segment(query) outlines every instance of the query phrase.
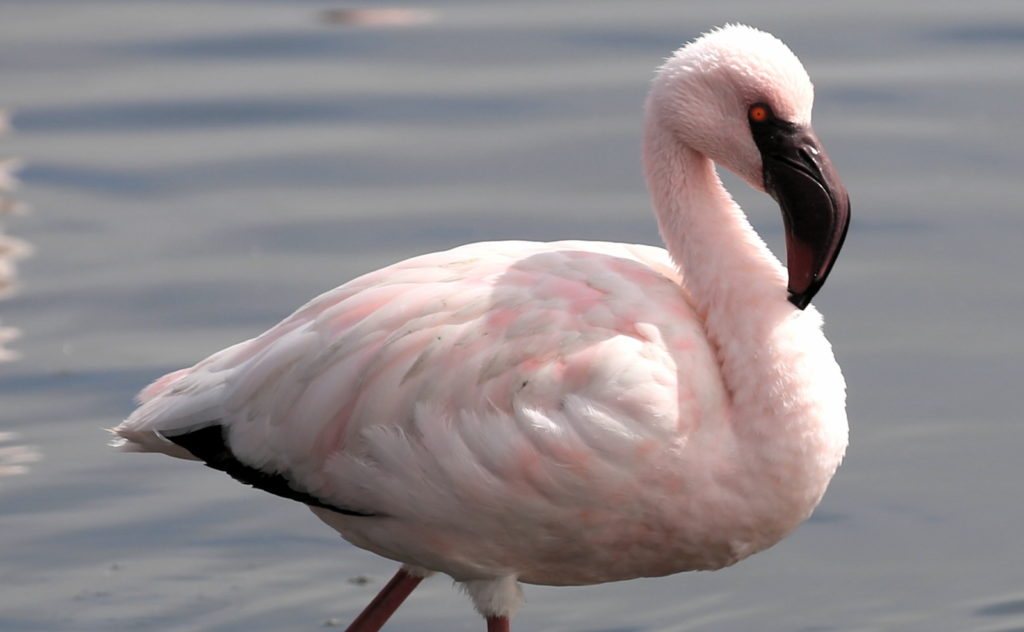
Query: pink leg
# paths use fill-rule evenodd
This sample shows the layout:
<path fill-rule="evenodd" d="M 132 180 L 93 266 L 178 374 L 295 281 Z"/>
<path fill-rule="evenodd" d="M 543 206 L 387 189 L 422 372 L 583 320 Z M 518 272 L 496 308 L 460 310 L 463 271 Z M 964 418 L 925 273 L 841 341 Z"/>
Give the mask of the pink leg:
<path fill-rule="evenodd" d="M 345 632 L 377 632 L 423 579 L 407 572 L 401 568 L 389 582 L 349 626 Z"/>
<path fill-rule="evenodd" d="M 509 619 L 506 615 L 502 617 L 492 616 L 487 618 L 487 632 L 510 632 L 510 624 Z"/>

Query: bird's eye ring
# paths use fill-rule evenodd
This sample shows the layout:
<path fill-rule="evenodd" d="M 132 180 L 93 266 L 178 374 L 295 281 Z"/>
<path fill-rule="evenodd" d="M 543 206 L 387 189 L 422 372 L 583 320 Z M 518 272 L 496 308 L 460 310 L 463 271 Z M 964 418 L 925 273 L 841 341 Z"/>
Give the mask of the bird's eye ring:
<path fill-rule="evenodd" d="M 763 104 L 753 104 L 748 111 L 748 115 L 751 121 L 756 122 L 764 122 L 770 118 L 770 112 L 767 106 Z"/>

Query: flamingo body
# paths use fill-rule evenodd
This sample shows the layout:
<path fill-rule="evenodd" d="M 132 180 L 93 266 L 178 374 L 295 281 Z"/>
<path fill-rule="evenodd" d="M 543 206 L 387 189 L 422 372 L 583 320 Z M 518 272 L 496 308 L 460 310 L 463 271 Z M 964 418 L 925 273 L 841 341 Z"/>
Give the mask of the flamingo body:
<path fill-rule="evenodd" d="M 691 107 L 677 77 L 697 76 L 707 84 L 708 66 L 716 70 L 714 33 L 692 45 L 698 51 L 667 62 L 649 100 L 645 158 L 649 184 L 667 248 L 583 241 L 478 243 L 410 259 L 353 280 L 316 298 L 264 334 L 221 351 L 192 367 L 163 377 L 140 394 L 140 408 L 114 430 L 125 449 L 200 459 L 240 480 L 305 504 L 349 541 L 406 565 L 394 582 L 405 595 L 425 573 L 440 571 L 463 583 L 489 625 L 502 626 L 519 603 L 518 581 L 556 585 L 587 584 L 727 566 L 780 540 L 811 513 L 844 454 L 847 434 L 844 383 L 814 308 L 786 298 L 786 274 L 725 193 L 710 162 L 713 156 L 762 188 L 759 148 L 749 136 L 733 151 L 671 127 L 662 109 Z M 790 276 L 790 292 L 815 292 L 830 268 L 846 228 L 820 263 L 806 233 L 796 234 L 803 277 Z M 744 26 L 719 30 L 718 47 L 725 50 L 742 35 L 782 57 L 783 86 L 801 77 L 778 40 Z M 809 124 L 809 81 L 770 102 L 787 118 Z M 806 173 L 784 166 L 782 185 L 814 192 Z M 817 181 L 834 194 L 827 170 Z M 758 143 L 776 142 L 762 131 Z"/>

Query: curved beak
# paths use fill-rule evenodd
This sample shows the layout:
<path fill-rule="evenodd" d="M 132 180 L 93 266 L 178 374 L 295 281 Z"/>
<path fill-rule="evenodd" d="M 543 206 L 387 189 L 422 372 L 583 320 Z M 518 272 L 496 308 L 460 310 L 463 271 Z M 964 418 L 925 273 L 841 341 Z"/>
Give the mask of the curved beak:
<path fill-rule="evenodd" d="M 783 215 L 786 238 L 789 301 L 800 309 L 804 309 L 824 283 L 844 242 L 850 219 L 850 204 L 847 192 L 831 162 L 811 128 L 780 122 L 754 130 L 754 138 L 762 157 L 765 190 L 778 202 Z"/>

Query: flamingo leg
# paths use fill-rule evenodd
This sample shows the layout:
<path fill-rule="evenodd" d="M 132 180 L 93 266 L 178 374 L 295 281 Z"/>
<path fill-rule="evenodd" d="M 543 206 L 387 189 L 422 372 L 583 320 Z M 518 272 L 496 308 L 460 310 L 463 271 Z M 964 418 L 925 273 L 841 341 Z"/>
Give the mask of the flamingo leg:
<path fill-rule="evenodd" d="M 486 618 L 487 624 L 487 632 L 510 632 L 510 622 L 508 616 L 492 616 Z"/>
<path fill-rule="evenodd" d="M 402 567 L 349 626 L 345 632 L 377 632 L 423 579 L 422 577 L 411 574 Z"/>

